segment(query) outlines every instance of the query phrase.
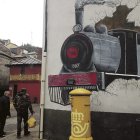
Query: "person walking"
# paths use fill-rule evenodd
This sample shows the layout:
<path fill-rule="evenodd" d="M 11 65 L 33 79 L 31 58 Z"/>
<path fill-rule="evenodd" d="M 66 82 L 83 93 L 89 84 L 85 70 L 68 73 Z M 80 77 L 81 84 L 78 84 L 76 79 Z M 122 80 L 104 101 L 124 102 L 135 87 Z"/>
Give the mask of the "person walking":
<path fill-rule="evenodd" d="M 27 92 L 22 91 L 18 93 L 15 97 L 13 101 L 13 104 L 17 112 L 17 138 L 21 138 L 21 128 L 22 118 L 24 122 L 24 136 L 28 136 L 30 133 L 30 131 L 28 131 L 28 122 L 27 124 L 28 118 L 28 111 L 29 109 L 32 116 L 34 112 L 32 106 L 29 95 L 27 94 L 25 93 Z"/>
<path fill-rule="evenodd" d="M 8 91 L 5 91 L 3 96 L 1 97 L 0 98 L 0 137 L 5 137 L 5 133 L 6 134 L 4 131 L 4 129 L 6 121 L 7 116 L 11 117 L 10 110 L 10 98 L 11 94 L 10 96 L 10 91 L 6 90 Z"/>

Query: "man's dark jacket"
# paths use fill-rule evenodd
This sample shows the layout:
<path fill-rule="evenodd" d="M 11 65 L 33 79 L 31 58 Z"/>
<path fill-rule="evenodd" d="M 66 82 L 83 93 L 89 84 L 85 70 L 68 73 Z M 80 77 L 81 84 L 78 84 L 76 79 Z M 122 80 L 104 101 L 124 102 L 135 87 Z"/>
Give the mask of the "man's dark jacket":
<path fill-rule="evenodd" d="M 11 116 L 10 113 L 10 101 L 9 97 L 8 97 L 4 95 L 5 96 L 0 97 L 0 114 L 6 115 L 7 116 Z"/>
<path fill-rule="evenodd" d="M 21 114 L 28 113 L 28 108 L 30 111 L 32 115 L 33 113 L 33 111 L 30 99 L 30 97 L 22 93 L 18 93 L 18 96 L 17 94 L 13 101 L 13 104 L 18 114 Z M 18 103 L 18 100 L 24 100 L 22 102 Z M 25 106 L 21 104 L 25 103 Z"/>

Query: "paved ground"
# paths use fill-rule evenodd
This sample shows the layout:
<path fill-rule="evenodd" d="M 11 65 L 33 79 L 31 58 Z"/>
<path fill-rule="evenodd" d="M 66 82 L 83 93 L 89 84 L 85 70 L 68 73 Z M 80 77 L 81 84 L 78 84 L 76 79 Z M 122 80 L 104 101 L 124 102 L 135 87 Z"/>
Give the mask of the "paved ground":
<path fill-rule="evenodd" d="M 6 137 L 2 138 L 0 138 L 0 140 L 14 140 L 18 139 L 16 137 L 16 127 L 17 121 L 16 112 L 12 105 L 11 106 L 11 118 L 7 118 L 5 127 Z M 27 137 L 23 136 L 23 132 L 22 131 L 22 136 L 21 140 L 39 140 L 39 125 L 40 113 L 39 104 L 33 104 L 33 108 L 35 112 L 35 114 L 34 115 L 37 121 L 37 126 L 34 128 L 28 129 L 31 131 L 31 135 Z"/>
<path fill-rule="evenodd" d="M 30 136 L 26 136 L 26 138 L 23 134 L 23 131 L 20 139 L 21 140 L 39 140 L 39 125 L 38 125 L 34 128 L 30 129 L 31 133 L 31 135 Z M 1 140 L 17 140 L 16 136 L 16 132 L 12 133 L 3 138 L 0 139 Z"/>

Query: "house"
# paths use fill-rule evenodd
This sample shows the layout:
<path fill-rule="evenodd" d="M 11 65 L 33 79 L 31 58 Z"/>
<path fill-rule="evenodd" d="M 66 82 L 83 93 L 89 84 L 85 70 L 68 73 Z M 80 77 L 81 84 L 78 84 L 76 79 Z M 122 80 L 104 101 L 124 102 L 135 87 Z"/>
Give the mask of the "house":
<path fill-rule="evenodd" d="M 31 57 L 28 57 L 14 61 L 10 61 L 12 62 L 8 65 L 7 65 L 10 69 L 10 75 L 9 88 L 12 89 L 13 97 L 14 98 L 18 92 L 20 92 L 22 88 L 26 88 L 27 91 L 31 98 L 32 103 L 33 102 L 37 102 L 37 104 L 40 100 L 40 96 L 41 74 L 41 61 L 35 58 Z"/>
<path fill-rule="evenodd" d="M 9 40 L 0 40 L 0 44 L 1 43 L 7 48 L 11 51 L 12 56 L 19 55 L 26 54 L 29 52 L 25 49 L 21 48 L 15 44 L 13 43 L 8 39 Z"/>
<path fill-rule="evenodd" d="M 5 47 L 3 43 L 0 41 L 0 96 L 3 95 L 4 89 L 5 91 L 8 87 L 9 81 L 9 77 L 10 71 L 9 73 L 9 68 L 4 65 L 8 64 L 9 64 L 9 63 L 12 58 L 11 57 L 11 53 L 9 49 Z"/>
<path fill-rule="evenodd" d="M 0 44 L 3 44 L 5 46 L 11 42 L 10 39 L 5 40 L 1 39 L 0 40 Z"/>
<path fill-rule="evenodd" d="M 37 58 L 37 53 L 35 52 L 29 52 L 27 55 L 31 57 Z"/>
<path fill-rule="evenodd" d="M 8 49 L 17 48 L 18 46 L 16 44 L 12 43 L 10 41 L 5 45 Z"/>

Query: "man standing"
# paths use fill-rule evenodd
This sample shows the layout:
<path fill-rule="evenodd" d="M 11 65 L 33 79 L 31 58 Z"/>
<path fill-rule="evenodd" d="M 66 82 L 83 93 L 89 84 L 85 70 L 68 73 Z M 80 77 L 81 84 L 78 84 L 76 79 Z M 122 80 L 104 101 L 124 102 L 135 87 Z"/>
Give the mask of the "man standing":
<path fill-rule="evenodd" d="M 5 125 L 7 116 L 11 117 L 10 110 L 10 91 L 5 91 L 3 96 L 1 97 L 0 98 L 0 137 L 5 137 L 4 127 Z"/>
<path fill-rule="evenodd" d="M 32 108 L 31 102 L 30 99 L 30 97 L 26 94 L 27 93 L 22 91 L 20 92 L 16 95 L 14 99 L 13 104 L 17 112 L 17 138 L 21 138 L 21 123 L 23 118 L 24 122 L 24 135 L 27 136 L 30 134 L 30 131 L 28 131 L 28 123 L 27 125 L 28 117 L 28 111 L 29 109 L 32 115 L 34 112 Z"/>

